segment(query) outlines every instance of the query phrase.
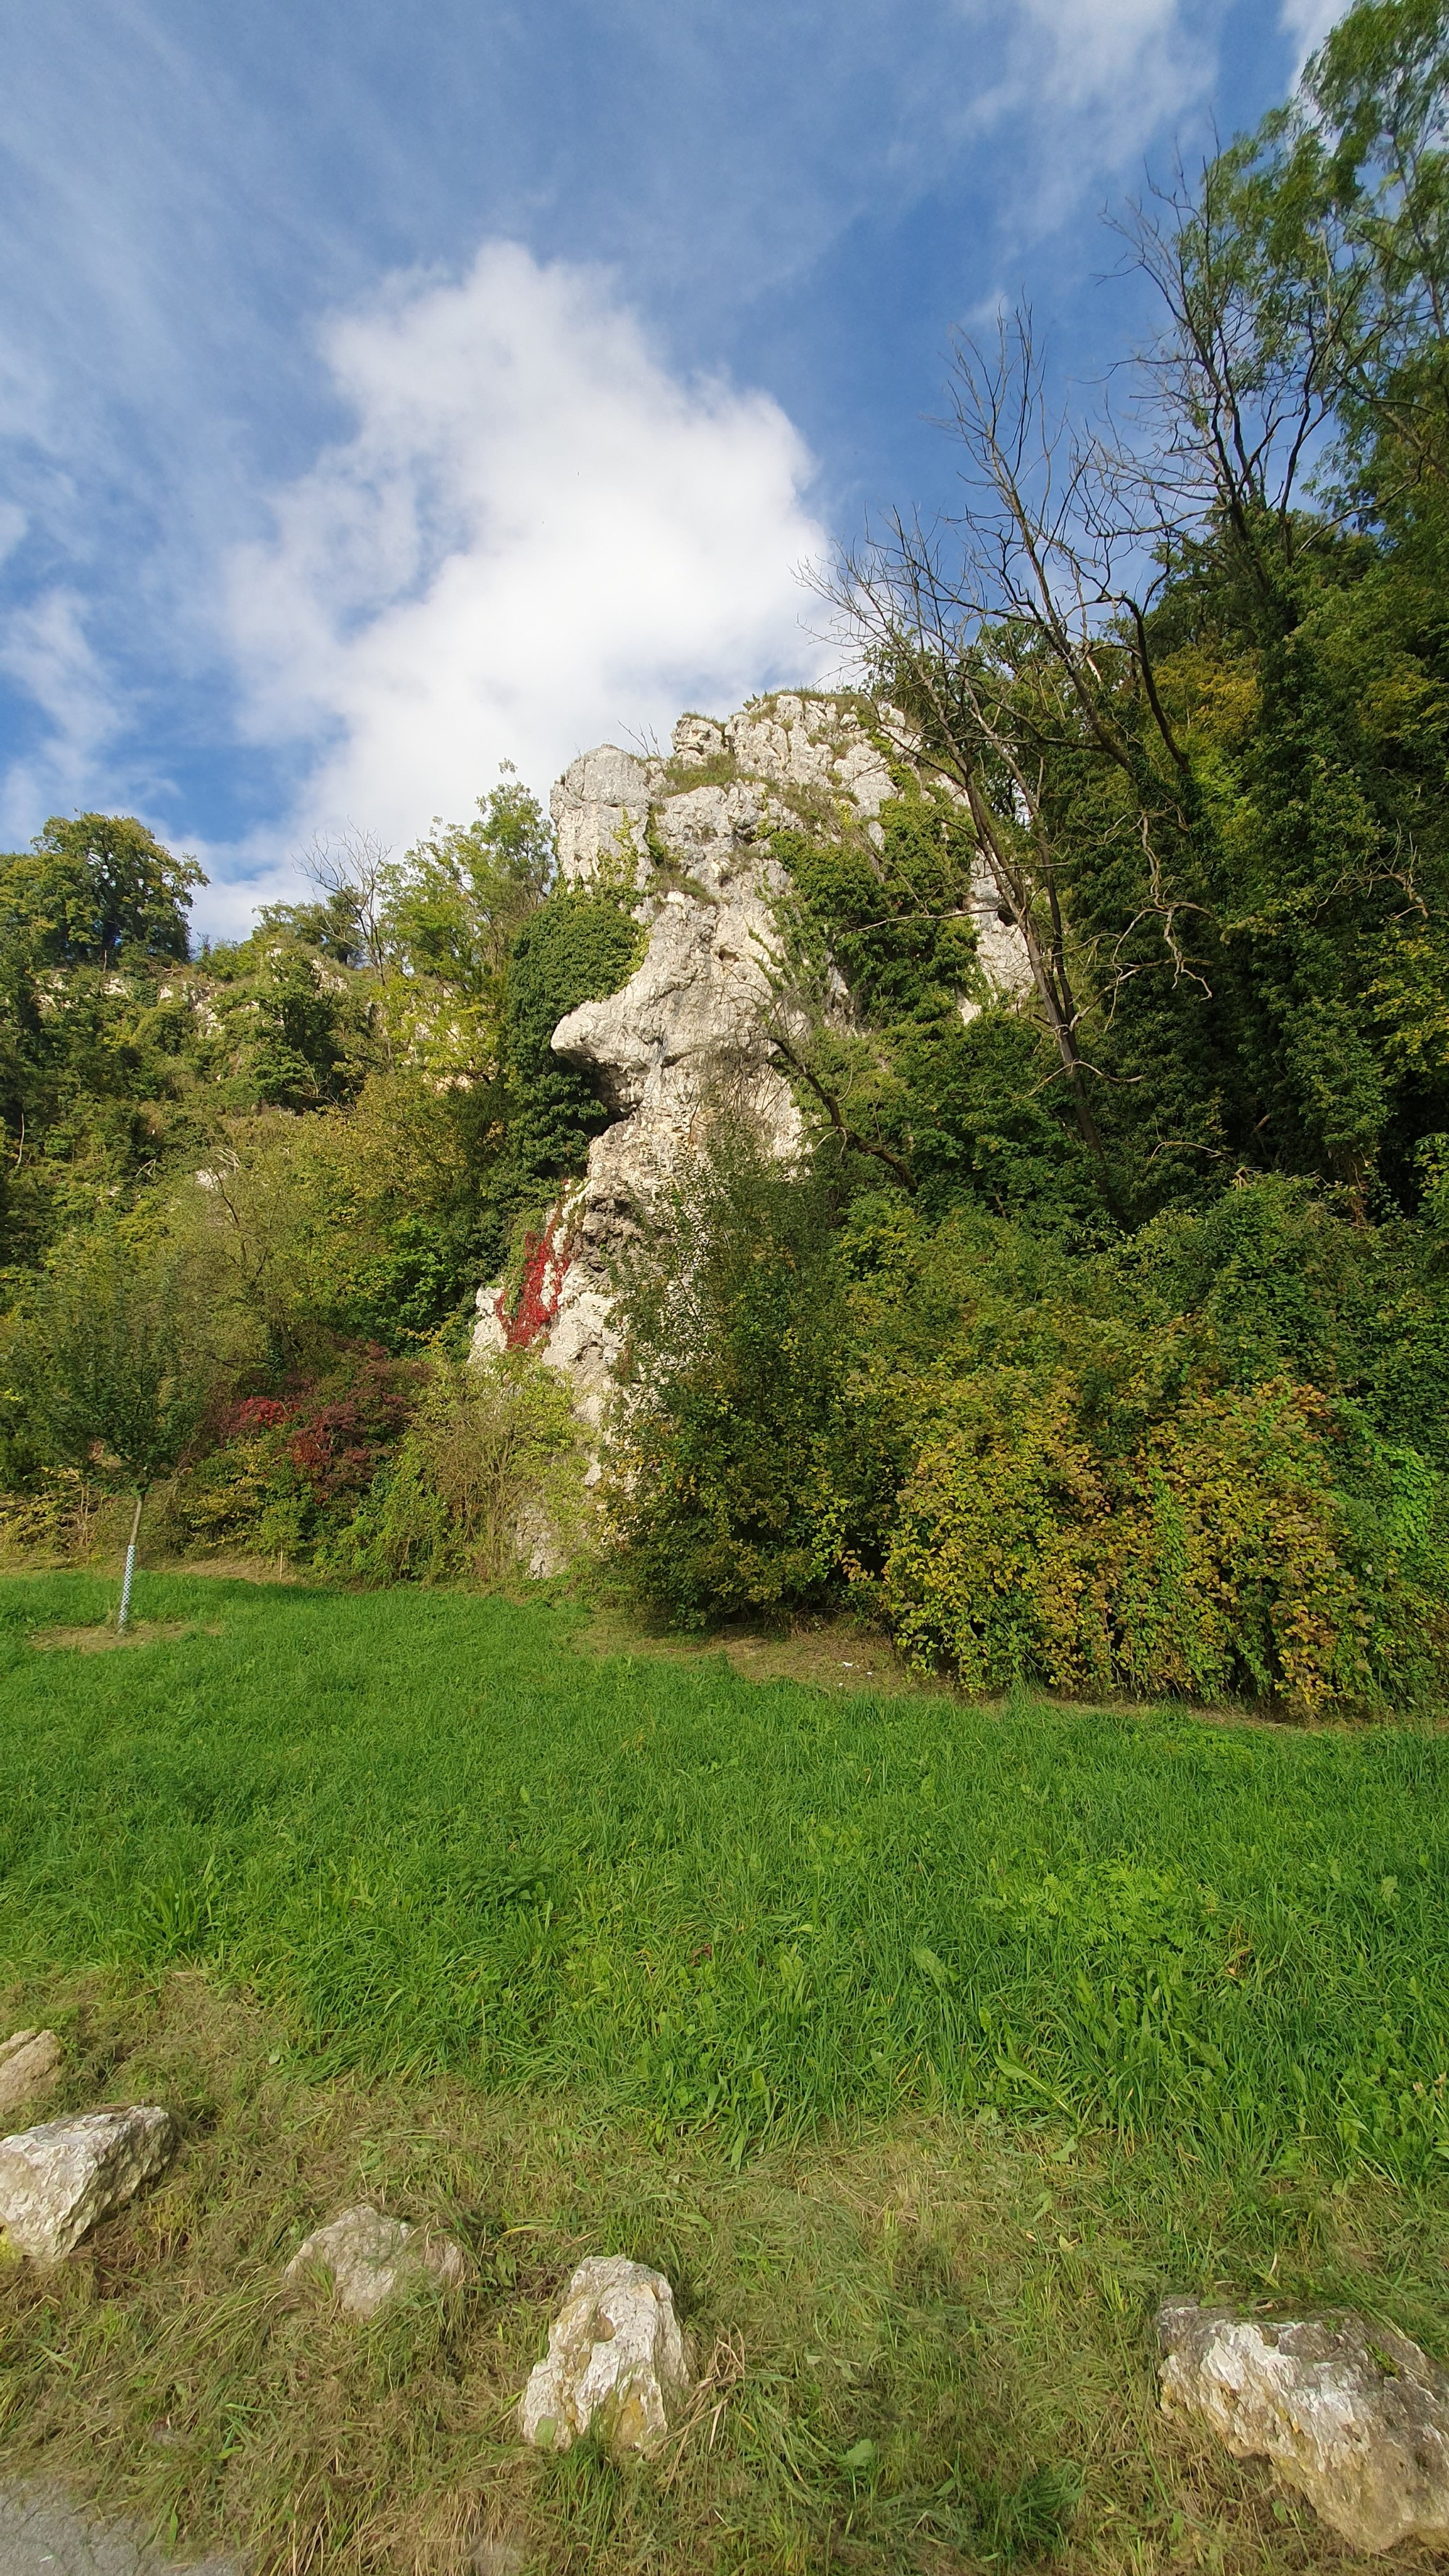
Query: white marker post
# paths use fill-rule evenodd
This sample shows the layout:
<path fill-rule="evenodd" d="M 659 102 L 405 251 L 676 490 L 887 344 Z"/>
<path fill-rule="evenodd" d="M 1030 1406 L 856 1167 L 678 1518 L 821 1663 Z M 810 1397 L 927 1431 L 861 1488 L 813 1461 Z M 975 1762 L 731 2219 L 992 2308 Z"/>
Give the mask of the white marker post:
<path fill-rule="evenodd" d="M 138 1489 L 130 1537 L 126 1554 L 122 1593 L 118 1616 L 118 1634 L 127 1628 L 137 1549 L 138 1535 L 144 1499 L 144 1489 Z"/>

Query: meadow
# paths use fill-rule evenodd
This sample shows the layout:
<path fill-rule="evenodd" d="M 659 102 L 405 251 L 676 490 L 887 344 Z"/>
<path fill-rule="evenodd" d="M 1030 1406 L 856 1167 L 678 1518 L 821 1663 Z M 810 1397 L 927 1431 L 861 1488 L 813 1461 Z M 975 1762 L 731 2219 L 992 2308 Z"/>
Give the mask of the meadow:
<path fill-rule="evenodd" d="M 0 2429 L 15 2473 L 59 2473 L 184 2539 L 245 2538 L 257 2567 L 459 2568 L 490 2530 L 518 2568 L 962 2568 L 1062 2548 L 1066 2567 L 1293 2567 L 1348 2560 L 1262 2477 L 1167 2433 L 1154 2415 L 1150 2312 L 1164 2289 L 1353 2302 L 1449 2349 L 1445 1739 L 1429 1729 L 1291 1729 L 1163 1711 L 1083 1710 L 742 1678 L 723 1656 L 594 1651 L 576 1606 L 407 1589 L 357 1595 L 178 1575 L 142 1577 L 137 1644 L 94 1653 L 112 1587 L 70 1572 L 0 1581 L 0 1998 L 11 2023 L 52 2019 L 70 2046 L 69 2098 L 168 2098 L 188 2141 L 175 2173 L 58 2280 L 0 2286 Z M 600 2246 L 664 2264 L 724 2403 L 717 2436 L 655 2471 L 521 2458 L 508 2415 L 570 2262 Z M 478 2265 L 469 2296 L 357 2332 L 294 2314 L 279 2269 L 305 2226 L 361 2195 L 456 2227 Z"/>
<path fill-rule="evenodd" d="M 1449 2161 L 1449 1740 L 1425 1730 L 1313 1731 L 1205 1723 L 1187 1712 L 1091 1713 L 1024 1697 L 1001 1708 L 744 1682 L 721 1657 L 694 1664 L 573 1652 L 576 1610 L 405 1589 L 358 1595 L 151 1577 L 148 1601 L 180 1634 L 117 1653 L 36 1652 L 31 1634 L 100 1620 L 109 1595 L 92 1577 L 56 1574 L 4 1585 L 0 1954 L 24 1965 L 205 1965 L 274 2006 L 322 2063 L 366 2072 L 455 2071 L 485 2085 L 594 2084 L 665 2132 L 708 2124 L 735 2160 L 759 2137 L 910 2104 L 1109 2127 L 1231 2165 L 1286 2169 L 1298 2158 L 1422 2179 Z"/>

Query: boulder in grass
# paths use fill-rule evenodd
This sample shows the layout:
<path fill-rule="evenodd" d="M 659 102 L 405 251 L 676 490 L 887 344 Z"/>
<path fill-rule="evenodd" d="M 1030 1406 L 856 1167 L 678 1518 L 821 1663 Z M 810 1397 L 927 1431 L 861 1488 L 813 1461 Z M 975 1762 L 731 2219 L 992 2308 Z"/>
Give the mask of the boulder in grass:
<path fill-rule="evenodd" d="M 1241 2318 L 1184 2299 L 1167 2302 L 1158 2315 L 1163 2410 L 1210 2426 L 1235 2458 L 1265 2457 L 1349 2545 L 1376 2554 L 1411 2536 L 1441 2547 L 1449 2542 L 1449 2376 L 1406 2338 L 1348 2312 L 1308 2320 Z"/>
<path fill-rule="evenodd" d="M 666 2437 L 672 2416 L 691 2390 L 691 2376 L 667 2278 L 624 2257 L 586 2259 L 573 2273 L 550 2332 L 547 2356 L 533 2370 L 520 2404 L 520 2429 L 524 2440 L 544 2448 L 565 2451 L 597 2422 L 616 2451 L 652 2451 Z"/>
<path fill-rule="evenodd" d="M 287 2267 L 286 2277 L 293 2280 L 315 2266 L 331 2272 L 338 2306 L 348 2315 L 363 2321 L 374 2315 L 394 2296 L 428 2274 L 444 2287 L 459 2287 L 467 2277 L 467 2261 L 456 2242 L 387 2216 L 365 2204 L 346 2211 L 308 2236 Z"/>
<path fill-rule="evenodd" d="M 0 2139 L 0 2230 L 10 2250 L 39 2262 L 56 2262 L 68 2255 L 99 2220 L 128 2201 L 143 2184 L 162 2170 L 176 2150 L 176 2130 L 170 2114 L 158 2105 L 101 2108 L 72 2118 L 49 2123 Z"/>
<path fill-rule="evenodd" d="M 0 2123 L 6 2120 L 17 2109 L 46 2090 L 60 2069 L 63 2053 L 59 2038 L 53 2031 L 25 2029 L 0 2042 Z"/>

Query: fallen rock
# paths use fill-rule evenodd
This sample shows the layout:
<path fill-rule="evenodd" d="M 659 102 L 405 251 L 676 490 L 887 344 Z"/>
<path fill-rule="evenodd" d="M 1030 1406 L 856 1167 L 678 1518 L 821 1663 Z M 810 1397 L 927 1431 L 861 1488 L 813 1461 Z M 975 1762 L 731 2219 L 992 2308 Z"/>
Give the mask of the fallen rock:
<path fill-rule="evenodd" d="M 467 2261 L 460 2247 L 452 2240 L 389 2217 L 365 2204 L 344 2212 L 308 2236 L 286 2269 L 286 2278 L 295 2278 L 314 2265 L 327 2269 L 333 2276 L 337 2303 L 346 2314 L 362 2320 L 371 2318 L 387 2301 L 427 2272 L 445 2287 L 459 2287 L 467 2277 Z"/>
<path fill-rule="evenodd" d="M 50 2030 L 21 2030 L 0 2043 L 0 2118 L 5 2118 L 20 2105 L 42 2092 L 57 2074 L 64 2054 L 58 2036 Z"/>
<path fill-rule="evenodd" d="M 598 2420 L 617 2450 L 651 2451 L 668 2433 L 670 2410 L 688 2394 L 691 2378 L 669 2282 L 659 2273 L 624 2257 L 586 2259 L 572 2274 L 561 2309 L 550 2330 L 547 2357 L 534 2368 L 519 2406 L 522 2438 L 540 2447 L 565 2451 Z"/>
<path fill-rule="evenodd" d="M 1308 2320 L 1239 2318 L 1185 2299 L 1167 2302 L 1158 2314 L 1163 2411 L 1205 2421 L 1236 2458 L 1266 2457 L 1346 2542 L 1375 2554 L 1412 2535 L 1439 2545 L 1449 2541 L 1449 2376 L 1403 2336 L 1346 2312 Z"/>
<path fill-rule="evenodd" d="M 68 2255 L 99 2220 L 124 2203 L 169 2161 L 177 2145 L 174 2123 L 166 2109 L 153 2105 L 104 2108 L 0 2138 L 0 2227 L 11 2250 L 40 2262 L 55 2262 Z"/>

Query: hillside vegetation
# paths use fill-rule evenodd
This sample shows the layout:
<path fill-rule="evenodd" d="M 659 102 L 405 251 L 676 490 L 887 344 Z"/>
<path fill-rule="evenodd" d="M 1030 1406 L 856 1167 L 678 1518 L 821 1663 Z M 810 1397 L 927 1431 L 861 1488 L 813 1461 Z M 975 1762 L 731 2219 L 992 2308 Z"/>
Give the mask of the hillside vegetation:
<path fill-rule="evenodd" d="M 1449 32 L 1438 0 L 1360 0 L 1310 64 L 1296 98 L 1183 189 L 1121 219 L 1160 316 L 1117 413 L 1054 416 L 1026 320 L 953 360 L 962 513 L 923 532 L 909 516 L 837 568 L 835 606 L 871 687 L 855 701 L 895 769 L 881 835 L 809 801 L 772 844 L 792 889 L 779 918 L 780 1063 L 797 1087 L 809 1150 L 782 1175 L 720 1095 L 713 1133 L 618 1282 L 630 1402 L 611 1430 L 602 1517 L 584 1512 L 581 1444 L 556 1381 L 533 1365 L 557 1205 L 608 1113 L 548 1042 L 565 1012 L 626 982 L 643 944 L 628 867 L 583 889 L 560 884 L 541 811 L 509 773 L 461 824 L 392 859 L 362 837 L 312 854 L 316 900 L 267 908 L 250 939 L 191 956 L 185 914 L 197 873 L 128 817 L 61 817 L 0 870 L 4 1461 L 9 1543 L 85 1551 L 108 1492 L 148 1491 L 155 1544 L 263 1555 L 359 1582 L 499 1576 L 528 1545 L 531 1508 L 608 1550 L 651 1608 L 687 1627 L 853 1601 L 915 1657 L 976 1689 L 1260 1700 L 1301 1712 L 1437 1708 L 1449 1658 L 1449 791 L 1449 174 L 1443 129 Z M 1021 941 L 1028 989 L 992 999 L 975 949 L 973 882 Z M 459 1365 L 477 1288 L 496 1279 L 508 1351 L 469 1374 Z"/>

